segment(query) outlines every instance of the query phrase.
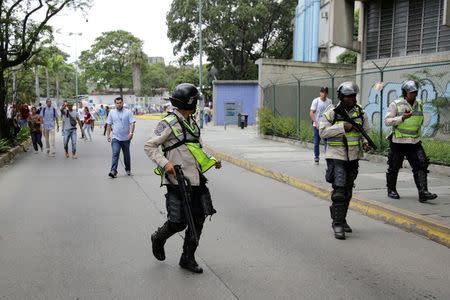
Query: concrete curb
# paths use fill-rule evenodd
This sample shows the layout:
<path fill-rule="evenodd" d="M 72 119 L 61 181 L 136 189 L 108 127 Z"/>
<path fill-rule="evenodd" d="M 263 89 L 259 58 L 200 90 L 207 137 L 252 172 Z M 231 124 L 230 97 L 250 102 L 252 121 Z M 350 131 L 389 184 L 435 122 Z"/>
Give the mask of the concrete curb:
<path fill-rule="evenodd" d="M 11 149 L 7 152 L 0 155 L 0 168 L 1 168 L 12 162 L 16 156 L 20 154 L 20 153 L 27 152 L 27 148 L 31 145 L 31 138 L 28 139 L 28 140 L 17 146 Z"/>
<path fill-rule="evenodd" d="M 282 137 L 267 135 L 261 135 L 260 134 L 261 138 L 275 141 L 290 144 L 295 145 L 312 150 L 314 149 L 314 144 L 309 142 L 301 141 L 296 140 Z M 431 163 L 428 168 L 430 172 L 450 177 L 450 167 L 442 165 L 434 164 Z M 383 155 L 375 154 L 369 154 L 365 153 L 363 159 L 371 162 L 378 163 L 382 163 L 387 165 L 387 157 Z M 406 158 L 403 163 L 403 168 L 407 168 L 411 169 L 411 168 Z M 321 153 L 324 153 L 324 149 L 323 145 L 320 145 L 321 149 Z"/>
<path fill-rule="evenodd" d="M 163 114 L 165 115 L 150 115 L 138 116 L 134 117 L 137 119 L 146 120 L 161 120 L 168 114 Z"/>
<path fill-rule="evenodd" d="M 351 209 L 371 218 L 379 220 L 425 237 L 450 248 L 450 225 L 433 219 L 385 204 L 354 195 L 350 204 Z M 255 173 L 287 184 L 305 191 L 323 199 L 330 201 L 330 195 L 331 189 L 309 181 L 284 174 L 275 170 L 270 169 L 218 151 L 206 145 L 205 150 L 217 158 L 231 163 Z"/>

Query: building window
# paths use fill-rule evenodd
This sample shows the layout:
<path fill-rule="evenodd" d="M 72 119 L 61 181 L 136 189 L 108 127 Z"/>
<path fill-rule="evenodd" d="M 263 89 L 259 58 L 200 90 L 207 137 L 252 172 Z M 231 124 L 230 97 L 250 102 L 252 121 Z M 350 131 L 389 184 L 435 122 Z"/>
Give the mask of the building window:
<path fill-rule="evenodd" d="M 444 0 L 377 0 L 375 1 L 366 2 L 365 29 L 366 27 L 366 60 L 374 59 L 395 57 L 450 51 L 450 28 L 442 24 Z"/>

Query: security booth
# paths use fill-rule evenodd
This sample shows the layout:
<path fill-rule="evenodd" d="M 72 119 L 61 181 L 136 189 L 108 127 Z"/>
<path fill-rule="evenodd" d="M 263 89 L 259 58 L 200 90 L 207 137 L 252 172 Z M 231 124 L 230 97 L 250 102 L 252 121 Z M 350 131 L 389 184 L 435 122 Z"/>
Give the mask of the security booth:
<path fill-rule="evenodd" d="M 213 83 L 213 93 L 214 125 L 237 125 L 243 128 L 241 122 L 245 128 L 248 125 L 252 125 L 256 123 L 256 112 L 258 108 L 258 82 L 254 80 L 215 80 Z"/>

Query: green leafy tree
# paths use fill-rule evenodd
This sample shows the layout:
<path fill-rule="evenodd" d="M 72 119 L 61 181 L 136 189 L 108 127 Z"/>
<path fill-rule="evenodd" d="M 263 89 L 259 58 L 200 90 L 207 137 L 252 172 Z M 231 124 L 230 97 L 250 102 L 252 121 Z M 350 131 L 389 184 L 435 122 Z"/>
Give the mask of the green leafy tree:
<path fill-rule="evenodd" d="M 64 57 L 61 55 L 54 55 L 48 60 L 47 64 L 47 68 L 51 71 L 54 76 L 55 81 L 56 97 L 59 106 L 60 94 L 60 77 L 62 72 L 70 72 L 74 73 L 76 69 L 72 66 L 64 62 Z"/>
<path fill-rule="evenodd" d="M 142 41 L 129 32 L 122 30 L 103 32 L 102 35 L 96 38 L 95 43 L 92 45 L 91 50 L 82 51 L 80 58 L 80 65 L 89 81 L 98 83 L 100 85 L 118 88 L 122 97 L 123 95 L 123 89 L 127 87 L 131 88 L 132 69 L 129 63 L 129 55 L 131 47 L 136 44 L 142 45 Z"/>
<path fill-rule="evenodd" d="M 20 65 L 27 61 L 38 51 L 35 46 L 39 43 L 44 44 L 51 34 L 51 29 L 48 25 L 49 20 L 65 8 L 84 9 L 90 5 L 90 0 L 30 0 L 26 1 L 22 0 L 3 0 L 0 6 L 0 107 L 3 108 L 6 103 L 7 95 L 7 83 L 5 79 L 6 72 L 12 68 Z M 5 138 L 12 139 L 11 132 L 6 117 L 6 113 L 4 109 L 0 109 L 0 138 Z"/>
<path fill-rule="evenodd" d="M 221 79 L 255 79 L 257 75 L 257 68 L 253 62 L 262 57 L 291 58 L 292 54 L 292 20 L 295 14 L 296 0 L 214 0 L 202 0 L 203 6 L 202 14 L 203 24 L 203 37 L 204 51 L 211 63 L 218 71 L 217 77 Z M 166 17 L 168 28 L 168 37 L 174 44 L 174 54 L 182 53 L 181 62 L 185 63 L 190 61 L 199 54 L 198 23 L 199 19 L 198 6 L 198 1 L 174 0 Z"/>
<path fill-rule="evenodd" d="M 146 96 L 150 96 L 154 94 L 153 90 L 160 88 L 169 88 L 170 84 L 170 79 L 166 69 L 165 65 L 161 63 L 153 65 L 145 64 L 142 65 L 142 94 Z"/>

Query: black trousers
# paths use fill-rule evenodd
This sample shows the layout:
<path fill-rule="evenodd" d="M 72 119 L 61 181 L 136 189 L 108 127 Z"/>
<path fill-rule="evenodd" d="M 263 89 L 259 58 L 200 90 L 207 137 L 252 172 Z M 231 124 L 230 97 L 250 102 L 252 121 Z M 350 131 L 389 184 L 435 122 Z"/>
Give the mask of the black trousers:
<path fill-rule="evenodd" d="M 358 174 L 359 160 L 347 161 L 335 159 L 326 159 L 327 163 L 326 180 L 332 184 L 333 189 L 331 198 L 333 202 L 342 203 L 347 203 L 351 200 L 353 187 Z"/>
<path fill-rule="evenodd" d="M 35 151 L 38 151 L 38 144 L 41 148 L 43 147 L 42 140 L 42 133 L 39 129 L 39 131 L 31 131 L 30 133 L 32 140 L 33 147 Z"/>
<path fill-rule="evenodd" d="M 391 139 L 388 155 L 388 166 L 387 173 L 395 175 L 398 174 L 399 170 L 402 166 L 405 155 L 412 168 L 412 172 L 415 174 L 422 170 L 426 172 L 428 168 L 429 160 L 425 153 L 423 148 L 421 142 L 414 144 L 406 144 L 394 143 Z"/>

